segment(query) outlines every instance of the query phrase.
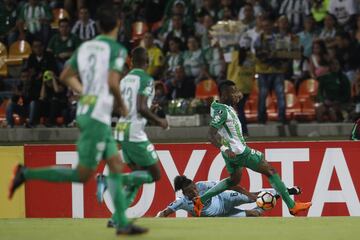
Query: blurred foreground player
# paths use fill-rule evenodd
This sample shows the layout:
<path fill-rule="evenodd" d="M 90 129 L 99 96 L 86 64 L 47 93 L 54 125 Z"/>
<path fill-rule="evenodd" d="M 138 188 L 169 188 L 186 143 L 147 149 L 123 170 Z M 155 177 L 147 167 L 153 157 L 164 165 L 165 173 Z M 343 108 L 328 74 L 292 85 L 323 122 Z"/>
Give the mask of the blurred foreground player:
<path fill-rule="evenodd" d="M 108 184 L 110 192 L 115 208 L 115 215 L 118 220 L 116 228 L 116 234 L 131 235 L 145 233 L 147 229 L 130 224 L 124 213 L 127 207 L 124 195 L 122 191 L 123 187 L 121 172 L 123 167 L 111 130 L 111 118 L 114 102 L 123 116 L 127 116 L 127 110 L 122 101 L 119 88 L 119 82 L 121 78 L 121 74 L 127 55 L 127 50 L 115 41 L 117 35 L 119 23 L 116 18 L 116 14 L 111 8 L 101 7 L 98 12 L 98 21 L 102 34 L 90 41 L 83 43 L 72 56 L 60 77 L 63 82 L 81 96 L 77 109 L 77 122 L 80 129 L 80 136 L 77 142 L 77 149 L 79 157 L 79 163 L 76 169 L 55 167 L 30 169 L 18 164 L 14 171 L 14 176 L 9 189 L 9 199 L 13 196 L 16 189 L 28 180 L 41 180 L 53 182 L 87 182 L 93 175 L 100 160 L 105 159 L 110 169 Z M 79 75 L 82 83 L 78 80 L 77 75 Z"/>
<path fill-rule="evenodd" d="M 311 202 L 306 203 L 296 202 L 290 198 L 288 191 L 276 171 L 264 158 L 263 154 L 256 150 L 249 148 L 246 144 L 242 134 L 241 125 L 236 113 L 232 106 L 235 106 L 239 100 L 239 93 L 235 85 L 232 81 L 227 80 L 219 84 L 219 91 L 220 97 L 219 101 L 214 101 L 211 106 L 211 119 L 209 131 L 209 139 L 213 145 L 219 148 L 225 161 L 226 168 L 231 177 L 224 179 L 212 188 L 199 197 L 194 198 L 194 211 L 199 216 L 204 205 L 210 198 L 234 186 L 238 185 L 241 179 L 243 167 L 249 168 L 254 171 L 262 174 L 266 176 L 273 187 L 281 196 L 288 207 L 291 214 L 295 215 L 300 212 L 310 208 Z"/>
<path fill-rule="evenodd" d="M 121 92 L 124 99 L 124 104 L 128 110 L 129 114 L 120 118 L 117 124 L 114 135 L 116 140 L 121 144 L 124 160 L 132 171 L 131 173 L 122 175 L 125 187 L 126 199 L 127 206 L 131 205 L 139 189 L 144 184 L 154 182 L 160 180 L 160 168 L 157 154 L 153 145 L 149 140 L 144 130 L 147 121 L 150 121 L 164 129 L 168 129 L 168 123 L 166 119 L 160 118 L 150 110 L 155 93 L 154 80 L 145 70 L 147 66 L 148 56 L 145 48 L 139 47 L 132 50 L 132 63 L 133 69 L 121 80 L 120 87 Z M 106 187 L 105 176 L 101 175 L 97 179 L 97 198 L 102 203 L 103 193 Z M 112 218 L 108 223 L 108 227 L 112 227 L 113 223 L 117 223 L 116 214 Z"/>
<path fill-rule="evenodd" d="M 240 186 L 233 186 L 228 190 L 221 193 L 208 200 L 204 205 L 204 207 L 201 212 L 201 217 L 257 217 L 262 215 L 264 211 L 262 208 L 256 207 L 250 210 L 242 210 L 237 207 L 243 204 L 252 203 L 256 202 L 257 195 L 261 192 L 250 193 Z M 159 217 L 166 217 L 179 210 L 184 210 L 188 212 L 193 216 L 197 216 L 193 210 L 194 206 L 192 199 L 197 196 L 201 195 L 216 185 L 219 181 L 200 181 L 196 183 L 184 176 L 175 176 L 174 182 L 175 192 L 181 190 L 184 196 L 179 197 L 173 202 L 169 204 L 167 208 L 161 211 L 156 215 Z M 301 193 L 300 187 L 293 187 L 288 189 L 289 195 L 297 195 Z M 274 189 L 263 189 L 260 191 L 267 191 L 273 194 L 276 198 L 280 197 Z"/>

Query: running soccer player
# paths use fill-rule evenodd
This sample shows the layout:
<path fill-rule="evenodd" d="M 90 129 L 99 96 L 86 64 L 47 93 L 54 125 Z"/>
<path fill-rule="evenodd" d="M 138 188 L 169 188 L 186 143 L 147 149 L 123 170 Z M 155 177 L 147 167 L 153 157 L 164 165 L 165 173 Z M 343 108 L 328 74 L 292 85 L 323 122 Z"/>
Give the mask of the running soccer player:
<path fill-rule="evenodd" d="M 120 75 L 122 71 L 127 55 L 126 49 L 115 41 L 118 31 L 118 23 L 116 12 L 110 7 L 101 7 L 98 11 L 98 21 L 102 34 L 93 39 L 82 44 L 76 51 L 61 74 L 60 78 L 62 82 L 81 95 L 77 109 L 77 123 L 80 129 L 80 136 L 77 142 L 77 149 L 79 157 L 79 163 L 76 169 L 62 167 L 38 168 L 27 168 L 21 165 L 17 166 L 14 172 L 14 176 L 9 189 L 9 198 L 13 197 L 14 191 L 26 181 L 33 180 L 41 180 L 53 182 L 87 182 L 95 172 L 99 161 L 104 158 L 110 169 L 108 185 L 115 208 L 115 214 L 117 221 L 116 231 L 117 235 L 131 235 L 145 233 L 147 229 L 136 226 L 129 222 L 125 214 L 126 207 L 121 173 L 123 165 L 120 160 L 117 147 L 110 128 L 114 99 L 121 114 L 127 115 L 127 109 L 123 106 L 119 88 Z M 82 83 L 77 79 L 78 74 Z"/>
<path fill-rule="evenodd" d="M 211 119 L 209 131 L 209 139 L 213 145 L 219 148 L 225 161 L 226 168 L 231 176 L 221 181 L 202 195 L 194 199 L 194 211 L 199 217 L 204 203 L 214 196 L 234 186 L 238 185 L 241 179 L 243 167 L 249 168 L 254 171 L 262 174 L 266 176 L 274 189 L 279 193 L 289 209 L 291 215 L 295 215 L 302 211 L 309 209 L 311 205 L 311 202 L 304 203 L 296 202 L 290 198 L 288 191 L 276 171 L 264 158 L 262 153 L 247 146 L 243 137 L 241 128 L 241 124 L 233 107 L 239 100 L 239 92 L 232 81 L 227 80 L 218 85 L 220 98 L 219 101 L 214 101 L 211 106 Z"/>
<path fill-rule="evenodd" d="M 201 217 L 257 217 L 263 214 L 264 210 L 258 207 L 250 210 L 244 210 L 237 208 L 239 206 L 243 204 L 255 202 L 259 192 L 255 193 L 251 193 L 239 186 L 233 186 L 228 190 L 221 193 L 208 200 L 204 205 L 204 207 L 201 212 Z M 156 215 L 159 217 L 166 217 L 175 212 L 182 209 L 188 212 L 193 216 L 197 216 L 193 210 L 194 206 L 192 199 L 197 196 L 201 195 L 216 185 L 219 181 L 200 181 L 196 183 L 184 176 L 176 176 L 174 179 L 175 192 L 181 190 L 184 196 L 179 197 L 173 202 L 169 204 L 167 208 L 161 211 Z M 300 188 L 296 187 L 288 188 L 289 195 L 297 195 L 301 193 Z M 274 189 L 263 189 L 260 191 L 267 191 L 273 194 L 276 198 L 280 197 Z"/>
<path fill-rule="evenodd" d="M 150 110 L 154 95 L 154 79 L 144 71 L 147 68 L 148 56 L 145 48 L 138 47 L 132 50 L 132 63 L 133 69 L 121 80 L 120 87 L 121 92 L 124 99 L 125 105 L 129 110 L 129 114 L 125 117 L 120 118 L 116 127 L 114 135 L 116 140 L 121 144 L 124 159 L 126 163 L 130 168 L 132 172 L 128 174 L 124 174 L 124 185 L 126 185 L 126 203 L 128 207 L 133 201 L 139 189 L 143 184 L 158 181 L 160 178 L 160 169 L 156 152 L 154 146 L 149 140 L 144 130 L 147 120 L 151 121 L 164 129 L 168 129 L 168 123 L 166 119 L 160 118 Z M 97 196 L 99 201 L 103 202 L 103 193 L 106 188 L 106 183 L 104 175 L 99 175 L 97 181 Z M 117 220 L 113 218 L 108 223 L 108 227 L 111 227 L 113 222 Z"/>

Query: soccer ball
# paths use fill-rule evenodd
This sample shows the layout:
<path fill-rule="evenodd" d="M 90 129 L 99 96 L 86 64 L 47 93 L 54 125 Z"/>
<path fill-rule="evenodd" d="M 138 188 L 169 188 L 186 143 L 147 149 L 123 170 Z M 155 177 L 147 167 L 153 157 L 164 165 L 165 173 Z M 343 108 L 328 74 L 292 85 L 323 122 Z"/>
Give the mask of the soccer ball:
<path fill-rule="evenodd" d="M 269 210 L 276 206 L 276 200 L 275 196 L 271 193 L 269 192 L 263 191 L 258 194 L 256 201 L 257 206 L 265 210 Z"/>

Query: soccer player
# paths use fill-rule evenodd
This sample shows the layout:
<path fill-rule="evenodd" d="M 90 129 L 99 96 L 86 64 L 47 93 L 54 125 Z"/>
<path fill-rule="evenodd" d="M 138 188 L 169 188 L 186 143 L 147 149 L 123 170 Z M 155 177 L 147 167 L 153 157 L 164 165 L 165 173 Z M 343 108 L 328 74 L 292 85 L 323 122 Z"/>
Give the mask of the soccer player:
<path fill-rule="evenodd" d="M 164 129 L 168 129 L 168 123 L 166 119 L 160 118 L 150 110 L 154 94 L 154 80 L 145 70 L 147 66 L 148 56 L 145 48 L 139 47 L 132 50 L 132 63 L 133 69 L 121 80 L 120 87 L 121 92 L 124 99 L 125 105 L 129 111 L 129 115 L 120 118 L 116 127 L 114 135 L 116 140 L 121 144 L 124 160 L 133 172 L 124 175 L 124 185 L 126 185 L 127 207 L 132 203 L 139 189 L 142 184 L 154 182 L 160 180 L 160 169 L 158 161 L 158 157 L 155 151 L 154 145 L 149 141 L 144 129 L 148 120 L 156 124 Z M 97 194 L 99 202 L 103 202 L 103 193 L 106 188 L 105 176 L 98 176 L 97 182 L 98 184 Z M 113 217 L 108 223 L 108 227 L 112 227 L 112 222 L 117 222 Z"/>
<path fill-rule="evenodd" d="M 285 186 L 276 171 L 264 158 L 262 153 L 247 146 L 243 137 L 241 129 L 241 124 L 233 107 L 239 101 L 240 95 L 232 81 L 227 80 L 218 85 L 220 98 L 219 101 L 214 101 L 211 106 L 211 119 L 209 131 L 209 139 L 213 145 L 219 148 L 225 161 L 226 168 L 231 177 L 224 179 L 212 188 L 199 197 L 194 198 L 194 211 L 199 217 L 204 203 L 214 196 L 240 183 L 243 167 L 249 168 L 256 172 L 260 173 L 266 176 L 274 189 L 279 193 L 289 209 L 291 214 L 295 215 L 301 211 L 307 210 L 311 206 L 311 202 L 303 203 L 299 202 L 295 202 L 291 199 Z"/>
<path fill-rule="evenodd" d="M 26 181 L 33 180 L 41 180 L 53 182 L 87 182 L 95 172 L 99 161 L 104 158 L 110 169 L 108 184 L 115 208 L 115 215 L 117 220 L 116 233 L 120 235 L 131 235 L 144 233 L 148 230 L 131 224 L 126 217 L 125 212 L 127 207 L 122 189 L 122 179 L 121 172 L 123 166 L 110 128 L 114 99 L 121 114 L 127 115 L 127 110 L 122 103 L 119 87 L 120 76 L 127 54 L 126 49 L 115 41 L 117 35 L 119 23 L 116 18 L 116 13 L 112 8 L 101 7 L 98 12 L 98 21 L 102 34 L 90 41 L 83 43 L 72 56 L 60 77 L 65 84 L 81 95 L 77 109 L 77 123 L 80 129 L 80 136 L 77 142 L 77 149 L 79 157 L 79 163 L 76 169 L 62 167 L 38 168 L 27 168 L 21 165 L 17 166 L 14 172 L 14 176 L 9 189 L 9 199 L 13 196 L 16 189 Z M 82 82 L 77 79 L 78 74 Z"/>
<path fill-rule="evenodd" d="M 261 216 L 264 210 L 258 207 L 251 210 L 242 210 L 236 207 L 243 204 L 255 202 L 259 192 L 255 193 L 251 193 L 239 186 L 232 186 L 231 190 L 225 191 L 217 195 L 210 199 L 205 203 L 200 216 L 203 217 L 256 217 Z M 201 195 L 216 185 L 219 181 L 201 181 L 196 183 L 184 176 L 176 176 L 174 179 L 175 192 L 181 190 L 184 196 L 179 197 L 173 202 L 169 204 L 167 208 L 161 211 L 156 215 L 159 217 L 166 217 L 175 212 L 181 209 L 188 212 L 193 216 L 197 216 L 193 210 L 194 206 L 192 199 L 197 196 Z M 293 187 L 288 189 L 289 193 L 292 195 L 297 195 L 301 193 L 300 187 Z M 280 197 L 274 189 L 262 189 L 262 191 L 267 191 L 273 194 L 276 198 Z"/>

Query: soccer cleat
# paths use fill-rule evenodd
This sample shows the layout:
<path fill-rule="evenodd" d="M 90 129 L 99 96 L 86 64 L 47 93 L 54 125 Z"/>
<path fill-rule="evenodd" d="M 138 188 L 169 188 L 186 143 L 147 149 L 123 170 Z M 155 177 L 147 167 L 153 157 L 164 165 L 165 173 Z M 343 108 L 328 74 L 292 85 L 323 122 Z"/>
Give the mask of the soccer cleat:
<path fill-rule="evenodd" d="M 200 217 L 201 216 L 201 212 L 204 206 L 202 202 L 201 201 L 200 197 L 196 197 L 193 199 L 194 207 L 194 211 L 196 215 L 196 216 Z"/>
<path fill-rule="evenodd" d="M 105 176 L 101 174 L 100 174 L 96 176 L 97 185 L 97 189 L 96 194 L 98 202 L 101 203 L 104 201 L 104 192 L 105 192 L 107 188 L 107 184 Z"/>
<path fill-rule="evenodd" d="M 290 214 L 295 216 L 295 214 L 296 216 L 299 212 L 304 211 L 308 209 L 312 206 L 312 203 L 310 202 L 305 203 L 299 202 L 295 202 L 295 206 L 293 208 L 289 209 Z"/>
<path fill-rule="evenodd" d="M 107 228 L 115 228 L 116 227 L 116 223 L 112 220 L 114 219 L 109 219 L 107 223 Z"/>
<path fill-rule="evenodd" d="M 11 200 L 14 194 L 15 190 L 21 186 L 25 181 L 24 175 L 23 172 L 25 168 L 23 165 L 19 164 L 14 168 L 13 173 L 13 174 L 9 187 L 9 192 L 8 196 L 9 200 Z"/>
<path fill-rule="evenodd" d="M 300 195 L 302 192 L 301 188 L 297 186 L 294 186 L 291 188 L 286 189 L 288 190 L 289 195 Z"/>
<path fill-rule="evenodd" d="M 131 224 L 130 224 L 125 227 L 121 228 L 117 228 L 116 233 L 116 235 L 138 235 L 143 234 L 148 232 L 148 229 L 146 228 L 141 227 Z"/>

